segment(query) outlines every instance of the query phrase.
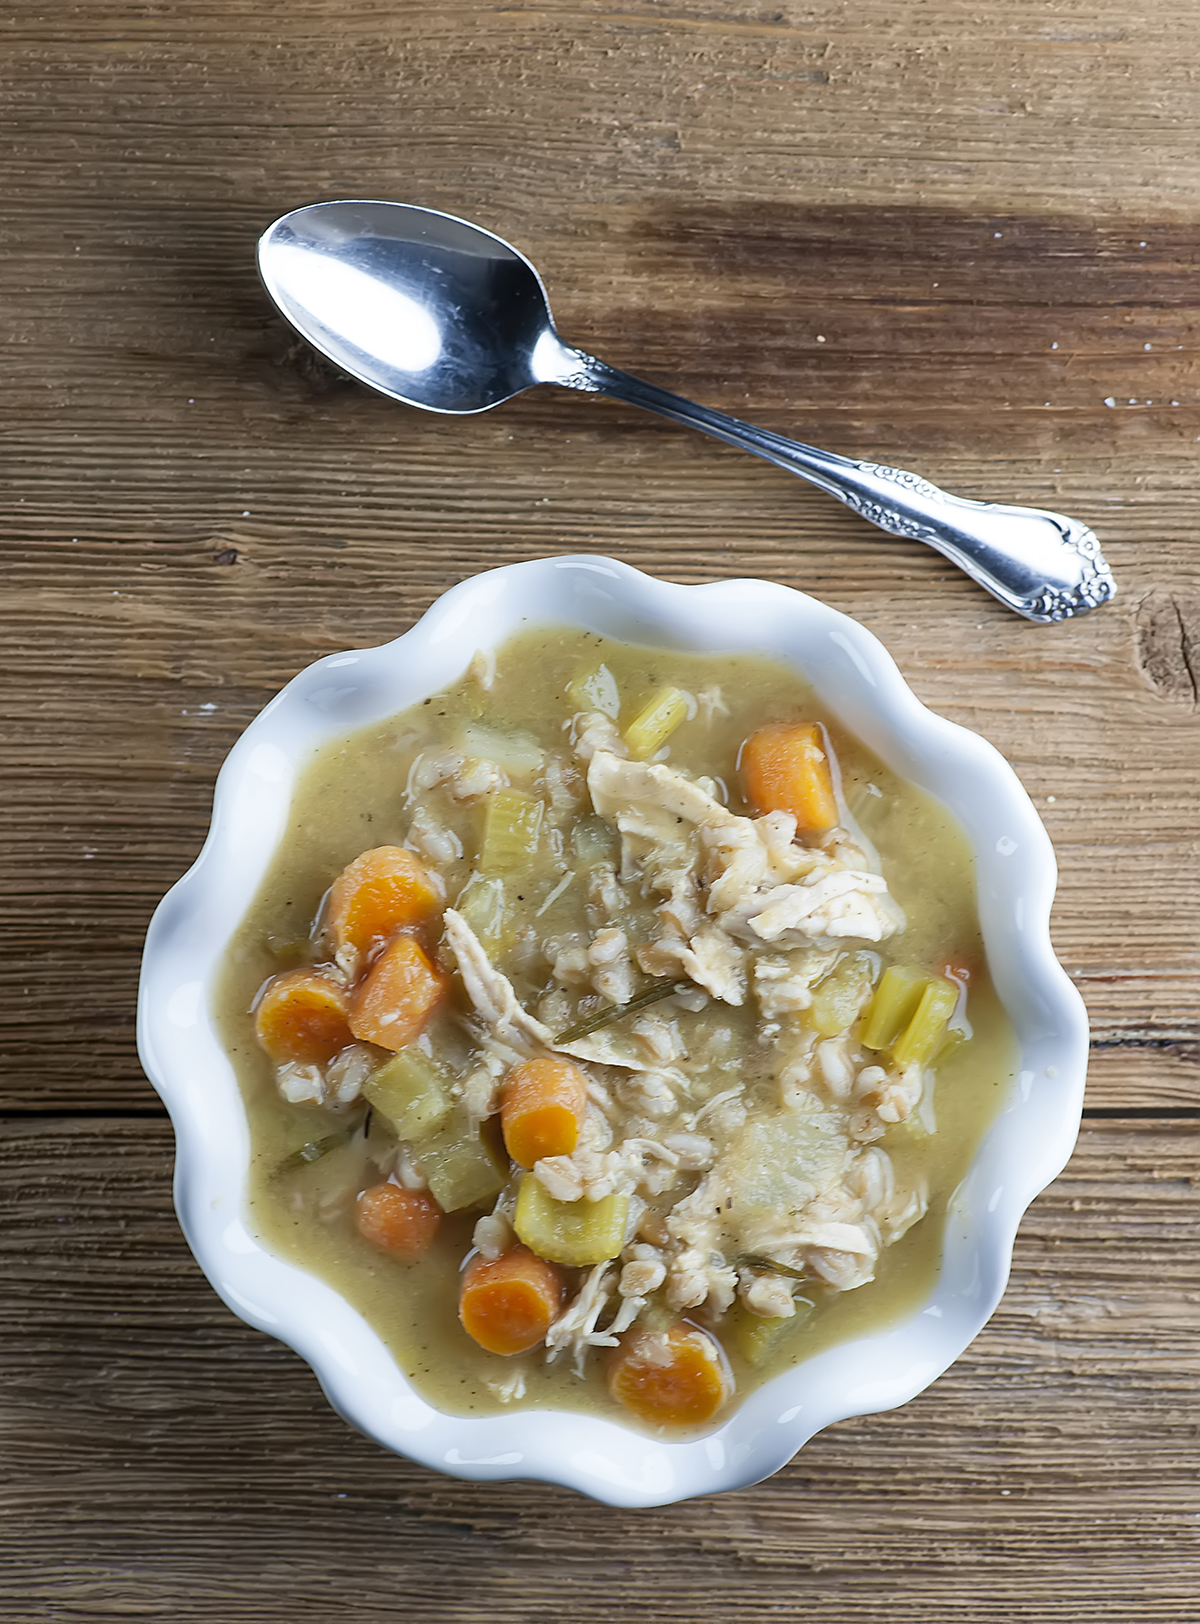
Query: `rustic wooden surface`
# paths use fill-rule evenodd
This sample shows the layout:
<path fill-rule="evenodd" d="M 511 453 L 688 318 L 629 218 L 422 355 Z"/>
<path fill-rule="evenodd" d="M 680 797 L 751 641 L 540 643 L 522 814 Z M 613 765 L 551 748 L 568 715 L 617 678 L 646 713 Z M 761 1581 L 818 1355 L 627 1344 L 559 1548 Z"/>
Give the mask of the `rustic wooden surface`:
<path fill-rule="evenodd" d="M 1200 1620 L 1200 1200 L 1200 562 L 1197 451 L 1200 440 L 1200 15 L 1192 0 L 1160 0 L 1144 19 L 1123 0 L 809 0 L 502 1 L 437 7 L 391 0 L 0 0 L 4 374 L 0 396 L 4 982 L 0 1005 L 2 1616 L 16 1622 L 141 1616 L 210 1621 L 556 1619 L 938 1621 Z M 813 591 L 881 634 L 923 699 L 988 735 L 1017 767 L 1055 838 L 1062 868 L 1055 941 L 1089 1004 L 1094 1039 L 1088 1113 L 1077 1156 L 1022 1226 L 1012 1286 L 994 1322 L 952 1371 L 904 1411 L 836 1426 L 762 1487 L 659 1512 L 614 1513 L 548 1487 L 462 1485 L 387 1456 L 338 1422 L 298 1359 L 229 1316 L 193 1265 L 172 1218 L 170 1129 L 135 1060 L 133 1011 L 140 942 L 153 905 L 201 845 L 216 766 L 240 729 L 282 683 L 319 653 L 397 635 L 448 585 L 483 566 L 568 550 L 607 551 L 679 581 L 758 573 Z M 397 197 L 467 214 L 525 246 L 545 273 L 564 332 L 612 361 L 832 449 L 896 460 L 964 493 L 1056 505 L 1095 524 L 1122 586 L 1113 607 L 1057 629 L 1020 623 L 925 550 L 886 538 L 780 472 L 609 403 L 545 392 L 478 419 L 450 422 L 398 409 L 317 366 L 271 317 L 252 270 L 254 236 L 285 207 L 347 193 Z"/>

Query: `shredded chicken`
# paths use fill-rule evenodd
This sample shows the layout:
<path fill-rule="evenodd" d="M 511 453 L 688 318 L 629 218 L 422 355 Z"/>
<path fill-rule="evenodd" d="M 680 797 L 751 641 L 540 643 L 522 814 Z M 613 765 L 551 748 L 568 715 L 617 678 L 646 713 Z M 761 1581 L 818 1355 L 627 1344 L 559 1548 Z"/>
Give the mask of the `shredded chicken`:
<path fill-rule="evenodd" d="M 573 1359 L 576 1375 L 583 1377 L 586 1351 L 592 1347 L 612 1347 L 617 1345 L 617 1336 L 611 1331 L 597 1331 L 597 1324 L 611 1294 L 612 1263 L 604 1262 L 593 1267 L 585 1279 L 582 1288 L 550 1327 L 546 1335 L 547 1362 L 554 1362 L 562 1353 L 569 1353 Z"/>
<path fill-rule="evenodd" d="M 599 751 L 617 757 L 627 755 L 627 749 L 613 720 L 600 711 L 585 713 L 580 719 L 576 735 L 575 752 L 580 762 L 590 762 Z"/>
<path fill-rule="evenodd" d="M 782 1321 L 827 1293 L 858 1289 L 874 1277 L 881 1253 L 926 1214 L 929 1196 L 908 1154 L 891 1161 L 888 1130 L 913 1118 L 912 1143 L 935 1128 L 931 1071 L 862 1046 L 860 1016 L 841 988 L 830 1001 L 820 984 L 847 956 L 845 943 L 882 944 L 907 927 L 873 848 L 843 807 L 838 829 L 805 837 L 788 811 L 749 817 L 729 809 L 734 780 L 694 776 L 665 760 L 632 761 L 617 724 L 623 701 L 610 674 L 613 704 L 564 717 L 557 747 L 529 733 L 493 727 L 481 698 L 498 680 L 494 653 L 478 653 L 471 667 L 474 720 L 452 720 L 450 738 L 413 737 L 399 838 L 428 865 L 435 884 L 463 906 L 446 908 L 437 964 L 457 972 L 456 988 L 424 1035 L 406 1045 L 445 1095 L 443 1116 L 485 1147 L 493 1143 L 510 1068 L 531 1058 L 568 1057 L 583 1075 L 566 1136 L 529 1169 L 514 1167 L 491 1212 L 474 1220 L 472 1243 L 480 1259 L 495 1262 L 518 1244 L 517 1193 L 526 1177 L 563 1205 L 608 1201 L 623 1227 L 618 1255 L 566 1275 L 571 1295 L 545 1335 L 545 1360 L 567 1359 L 580 1376 L 593 1349 L 611 1348 L 639 1321 L 652 1349 L 667 1310 L 717 1327 L 728 1309 Z M 277 1065 L 277 1089 L 289 1104 L 345 1111 L 388 1055 L 357 1041 L 324 1064 Z M 490 865 L 478 842 L 483 812 L 472 804 L 504 788 L 540 803 L 527 840 L 514 813 L 516 859 Z M 326 919 L 315 934 L 321 973 L 351 1001 L 379 947 L 348 944 Z M 382 1102 L 368 1149 L 379 1176 L 412 1191 L 429 1187 L 418 1153 L 428 1138 L 392 1147 Z M 691 709 L 702 727 L 740 701 L 729 685 L 701 688 Z M 501 1403 L 517 1403 L 526 1392 L 526 1364 L 486 1384 Z M 886 955 L 857 951 L 865 1003 Z M 438 1193 L 437 1151 L 428 1152 L 429 1182 Z M 345 1222 L 344 1190 L 325 1215 Z M 587 703 L 608 703 L 594 687 Z"/>
<path fill-rule="evenodd" d="M 409 824 L 406 845 L 435 864 L 450 864 L 462 856 L 462 843 L 458 836 L 435 818 L 425 807 L 419 806 L 414 812 Z"/>
<path fill-rule="evenodd" d="M 659 935 L 636 952 L 640 968 L 652 975 L 682 974 L 713 996 L 736 1007 L 744 1002 L 747 985 L 747 949 L 761 943 L 787 945 L 819 939 L 881 941 L 904 927 L 904 919 L 881 874 L 844 866 L 838 858 L 795 844 L 795 819 L 776 811 L 754 820 L 730 812 L 707 787 L 663 763 L 633 762 L 601 749 L 591 754 L 587 783 L 596 812 L 613 822 L 622 835 L 622 877 L 665 899 L 658 904 Z M 780 996 L 794 1010 L 807 1007 L 802 999 L 812 983 L 791 972 L 789 990 Z M 764 988 L 772 978 L 770 968 L 763 977 Z"/>
<path fill-rule="evenodd" d="M 519 1368 L 500 1378 L 485 1378 L 484 1384 L 502 1404 L 516 1403 L 526 1395 L 526 1377 L 524 1371 Z"/>
<path fill-rule="evenodd" d="M 754 988 L 759 1008 L 764 1020 L 774 1022 L 812 1007 L 812 986 L 832 968 L 837 956 L 837 950 L 822 951 L 811 947 L 787 954 L 761 954 L 754 959 Z"/>
<path fill-rule="evenodd" d="M 552 1039 L 549 1030 L 521 1006 L 509 981 L 491 962 L 477 937 L 460 913 L 453 909 L 446 909 L 444 917 L 446 943 L 454 953 L 465 990 L 477 1013 L 494 1038 L 520 1052 L 550 1046 Z"/>
<path fill-rule="evenodd" d="M 746 918 L 749 929 L 763 941 L 772 942 L 797 935 L 810 937 L 853 938 L 879 942 L 903 927 L 903 915 L 888 893 L 884 876 L 853 870 L 829 873 L 803 883 L 775 888 L 753 901 L 762 910 Z"/>

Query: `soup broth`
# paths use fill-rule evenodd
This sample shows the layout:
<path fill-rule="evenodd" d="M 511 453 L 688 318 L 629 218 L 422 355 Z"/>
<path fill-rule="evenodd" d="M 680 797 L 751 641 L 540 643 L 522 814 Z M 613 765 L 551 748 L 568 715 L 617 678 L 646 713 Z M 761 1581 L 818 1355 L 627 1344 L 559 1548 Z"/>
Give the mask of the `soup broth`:
<path fill-rule="evenodd" d="M 456 1415 L 534 1406 L 589 1410 L 674 1434 L 700 1431 L 779 1370 L 913 1311 L 930 1292 L 939 1266 L 946 1205 L 1014 1077 L 1015 1039 L 989 979 L 977 921 L 972 856 L 954 818 L 847 734 L 794 672 L 755 657 L 661 652 L 551 627 L 516 636 L 441 694 L 323 748 L 300 775 L 284 839 L 229 949 L 216 995 L 220 1028 L 243 1092 L 252 1142 L 250 1224 L 274 1251 L 327 1280 L 370 1322 L 427 1400 Z"/>

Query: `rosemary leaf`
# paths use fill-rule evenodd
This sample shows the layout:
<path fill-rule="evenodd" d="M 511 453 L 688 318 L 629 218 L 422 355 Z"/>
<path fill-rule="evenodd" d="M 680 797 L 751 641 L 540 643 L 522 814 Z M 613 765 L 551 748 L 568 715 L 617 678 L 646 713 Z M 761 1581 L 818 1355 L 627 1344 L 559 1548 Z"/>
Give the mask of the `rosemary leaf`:
<path fill-rule="evenodd" d="M 738 1259 L 740 1263 L 795 1280 L 804 1281 L 809 1278 L 805 1271 L 792 1268 L 769 1258 L 751 1255 L 747 1255 Z"/>
<path fill-rule="evenodd" d="M 666 998 L 676 992 L 686 990 L 688 983 L 665 977 L 650 984 L 627 1003 L 602 1010 L 570 1027 L 556 1037 L 554 1041 L 558 1046 L 574 1042 Z"/>
<path fill-rule="evenodd" d="M 338 1131 L 318 1140 L 307 1142 L 282 1160 L 275 1169 L 276 1176 L 295 1172 L 319 1160 L 328 1153 L 345 1145 L 365 1126 L 365 1119 L 360 1117 Z"/>

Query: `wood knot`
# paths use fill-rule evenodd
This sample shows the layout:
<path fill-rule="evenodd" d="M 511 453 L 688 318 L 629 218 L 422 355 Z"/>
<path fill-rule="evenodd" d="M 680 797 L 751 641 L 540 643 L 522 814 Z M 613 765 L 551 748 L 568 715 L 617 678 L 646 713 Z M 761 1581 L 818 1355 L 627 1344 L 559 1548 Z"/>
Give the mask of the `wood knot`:
<path fill-rule="evenodd" d="M 1142 601 L 1137 616 L 1137 663 L 1152 688 L 1164 697 L 1200 708 L 1200 592 L 1183 589 L 1154 589 Z"/>
<path fill-rule="evenodd" d="M 237 548 L 230 546 L 217 551 L 214 556 L 214 562 L 221 566 L 232 566 L 238 563 L 240 555 Z"/>

